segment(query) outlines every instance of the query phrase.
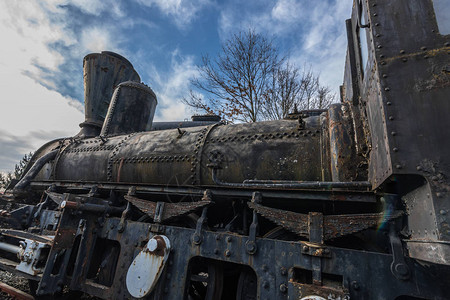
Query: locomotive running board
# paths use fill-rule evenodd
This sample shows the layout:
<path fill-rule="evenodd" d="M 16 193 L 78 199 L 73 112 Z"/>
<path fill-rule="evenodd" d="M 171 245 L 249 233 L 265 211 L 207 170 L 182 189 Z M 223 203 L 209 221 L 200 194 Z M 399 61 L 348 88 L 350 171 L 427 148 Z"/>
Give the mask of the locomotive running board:
<path fill-rule="evenodd" d="M 130 188 L 135 188 L 136 193 L 161 194 L 168 194 L 185 195 L 202 197 L 206 189 L 209 189 L 213 195 L 217 196 L 238 197 L 252 197 L 255 188 L 237 188 L 210 186 L 199 187 L 195 186 L 178 186 L 156 185 L 121 184 L 107 183 L 87 183 L 59 181 L 33 181 L 30 185 L 34 188 L 46 189 L 51 186 L 68 190 L 89 191 L 95 187 L 99 190 L 112 190 L 124 192 L 128 192 Z M 345 191 L 335 190 L 331 191 L 317 190 L 281 190 L 271 189 L 273 190 L 258 189 L 261 194 L 264 198 L 291 199 L 306 199 L 316 201 L 354 202 L 371 203 L 376 203 L 376 196 L 373 192 L 355 191 Z"/>

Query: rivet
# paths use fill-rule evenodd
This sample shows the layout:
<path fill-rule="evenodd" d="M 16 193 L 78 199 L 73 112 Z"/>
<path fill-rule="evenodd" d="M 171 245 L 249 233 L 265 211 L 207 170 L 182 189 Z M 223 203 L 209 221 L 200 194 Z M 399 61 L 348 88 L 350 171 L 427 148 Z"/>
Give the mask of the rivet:
<path fill-rule="evenodd" d="M 390 121 L 394 120 L 394 117 L 393 116 L 389 116 L 389 120 L 392 120 Z"/>
<path fill-rule="evenodd" d="M 214 254 L 217 254 L 215 255 L 219 254 L 219 249 L 215 248 L 214 250 Z"/>
<path fill-rule="evenodd" d="M 385 61 L 381 61 L 380 64 L 382 65 L 386 65 L 386 62 Z"/>
<path fill-rule="evenodd" d="M 228 248 L 225 252 L 225 256 L 227 257 L 231 256 L 231 252 Z"/>
<path fill-rule="evenodd" d="M 375 13 L 372 15 L 376 17 L 377 15 L 377 13 Z"/>
<path fill-rule="evenodd" d="M 379 23 L 375 23 L 375 26 L 379 26 L 380 24 Z"/>
<path fill-rule="evenodd" d="M 421 166 L 417 166 L 416 169 L 417 171 L 421 171 L 422 169 L 422 167 Z"/>
<path fill-rule="evenodd" d="M 270 288 L 268 287 L 270 286 L 268 281 L 263 281 L 263 287 L 266 289 Z"/>
<path fill-rule="evenodd" d="M 394 131 L 392 131 L 391 134 L 392 136 L 396 136 L 397 133 Z"/>
<path fill-rule="evenodd" d="M 406 58 L 402 58 L 403 63 L 404 62 L 407 62 L 407 59 Z"/>
<path fill-rule="evenodd" d="M 226 240 L 229 244 L 232 240 L 231 236 L 227 236 L 226 239 Z"/>
<path fill-rule="evenodd" d="M 216 240 L 220 240 L 220 235 L 216 235 L 215 238 Z"/>
<path fill-rule="evenodd" d="M 283 274 L 283 276 L 287 275 L 287 269 L 285 267 L 281 267 L 280 272 L 282 276 Z"/>
<path fill-rule="evenodd" d="M 428 59 L 429 57 L 430 56 L 426 55 L 425 54 L 424 59 Z"/>
<path fill-rule="evenodd" d="M 423 46 L 420 48 L 420 49 L 424 51 L 427 50 L 427 47 Z"/>
<path fill-rule="evenodd" d="M 309 250 L 309 247 L 305 245 L 302 247 L 302 250 L 306 252 L 307 251 Z"/>
<path fill-rule="evenodd" d="M 279 288 L 281 289 L 279 290 L 283 293 L 286 293 L 287 292 L 287 288 L 286 284 L 281 284 Z"/>
<path fill-rule="evenodd" d="M 389 106 L 392 105 L 392 104 L 389 100 L 386 104 Z"/>
<path fill-rule="evenodd" d="M 438 192 L 437 191 L 436 195 L 439 199 L 440 198 L 442 197 L 442 193 Z"/>
<path fill-rule="evenodd" d="M 374 7 L 378 4 L 375 3 L 373 3 L 372 6 Z"/>
<path fill-rule="evenodd" d="M 390 91 L 390 89 L 391 88 L 387 87 L 383 90 L 388 91 Z"/>
<path fill-rule="evenodd" d="M 443 209 L 441 209 L 440 212 L 441 215 L 446 215 L 447 212 Z"/>
<path fill-rule="evenodd" d="M 384 78 L 387 78 L 388 77 L 387 74 L 382 74 L 383 79 Z"/>
<path fill-rule="evenodd" d="M 450 46 L 450 42 L 445 42 L 444 45 L 445 46 L 447 47 Z"/>
<path fill-rule="evenodd" d="M 395 165 L 396 169 L 400 169 L 403 167 L 399 164 L 397 164 Z"/>
<path fill-rule="evenodd" d="M 402 49 L 401 51 L 400 49 L 400 54 L 404 54 L 405 52 L 406 51 Z"/>
<path fill-rule="evenodd" d="M 382 35 L 378 33 L 377 32 L 376 37 L 380 37 Z"/>
<path fill-rule="evenodd" d="M 394 152 L 398 152 L 398 148 L 394 147 L 393 150 Z"/>

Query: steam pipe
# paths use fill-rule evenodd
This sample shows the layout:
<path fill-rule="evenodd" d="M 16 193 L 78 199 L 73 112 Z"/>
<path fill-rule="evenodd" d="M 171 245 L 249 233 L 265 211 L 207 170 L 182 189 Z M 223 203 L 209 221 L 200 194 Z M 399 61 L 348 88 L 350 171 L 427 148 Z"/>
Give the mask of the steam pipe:
<path fill-rule="evenodd" d="M 288 189 L 324 189 L 329 190 L 335 188 L 367 188 L 371 187 L 370 182 L 366 181 L 343 182 L 315 181 L 287 181 L 265 180 L 246 180 L 242 183 L 234 183 L 224 182 L 217 178 L 217 168 L 212 168 L 212 178 L 215 184 L 222 186 L 232 187 L 249 188 L 266 188 L 273 189 L 277 188 Z"/>
<path fill-rule="evenodd" d="M 14 195 L 15 194 L 24 190 L 30 183 L 39 172 L 45 164 L 54 159 L 59 151 L 58 149 L 47 153 L 38 159 L 28 171 L 22 178 L 15 186 L 13 190 Z"/>
<path fill-rule="evenodd" d="M 20 247 L 3 242 L 0 242 L 0 250 L 15 254 L 19 253 Z"/>

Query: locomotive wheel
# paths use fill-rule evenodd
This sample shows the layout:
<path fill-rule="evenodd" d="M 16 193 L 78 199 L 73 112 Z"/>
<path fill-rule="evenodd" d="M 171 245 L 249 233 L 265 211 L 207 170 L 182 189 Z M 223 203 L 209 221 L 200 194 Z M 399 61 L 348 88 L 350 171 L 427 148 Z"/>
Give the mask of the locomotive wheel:
<path fill-rule="evenodd" d="M 188 289 L 188 299 L 195 300 L 214 300 L 221 299 L 223 288 L 223 269 L 220 264 L 214 263 L 209 263 L 207 264 L 194 264 L 191 270 L 189 278 Z"/>
<path fill-rule="evenodd" d="M 236 300 L 256 300 L 257 298 L 257 280 L 255 275 L 250 272 L 243 270 L 240 274 L 238 281 L 237 289 Z"/>

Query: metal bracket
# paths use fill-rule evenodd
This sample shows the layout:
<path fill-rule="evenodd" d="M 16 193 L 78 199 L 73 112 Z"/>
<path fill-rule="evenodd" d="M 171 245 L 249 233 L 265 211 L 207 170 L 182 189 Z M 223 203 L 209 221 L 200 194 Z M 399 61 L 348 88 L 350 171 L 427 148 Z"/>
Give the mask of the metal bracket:
<path fill-rule="evenodd" d="M 323 245 L 307 242 L 302 242 L 302 251 L 301 249 L 302 254 L 307 255 L 318 257 L 332 258 L 331 257 L 331 252 L 328 248 Z"/>
<path fill-rule="evenodd" d="M 310 242 L 316 244 L 323 245 L 324 235 L 323 214 L 318 212 L 310 212 L 308 216 L 308 220 L 309 236 Z M 322 285 L 321 266 L 322 268 L 320 252 L 324 252 L 318 249 L 314 251 L 314 254 L 317 252 L 317 255 L 315 255 L 311 258 L 312 274 L 313 284 L 318 285 Z"/>
<path fill-rule="evenodd" d="M 129 201 L 126 208 L 122 213 L 122 215 L 120 221 L 118 225 L 118 232 L 122 233 L 125 230 L 125 226 L 126 220 L 131 210 L 131 207 Z"/>
<path fill-rule="evenodd" d="M 393 256 L 393 260 L 391 264 L 391 271 L 396 278 L 402 280 L 407 280 L 410 276 L 410 272 L 408 267 L 405 261 L 403 251 L 403 247 L 400 239 L 396 233 L 395 228 L 393 223 L 391 223 L 389 237 Z"/>
<path fill-rule="evenodd" d="M 153 218 L 155 223 L 159 223 L 161 222 L 163 217 L 164 207 L 165 203 L 163 202 L 157 202 L 155 211 L 154 218 Z"/>
<path fill-rule="evenodd" d="M 253 210 L 253 218 L 252 222 L 250 226 L 249 234 L 249 238 L 247 242 L 246 243 L 246 249 L 247 253 L 251 255 L 255 254 L 257 250 L 256 237 L 257 232 L 259 227 L 258 220 L 258 216 L 256 210 Z M 260 204 L 262 201 L 262 197 L 261 193 L 257 192 L 254 192 L 252 196 L 252 203 Z"/>
<path fill-rule="evenodd" d="M 16 267 L 16 269 L 25 273 L 33 275 L 36 275 L 43 272 L 43 268 L 38 266 L 39 260 L 46 259 L 46 257 L 41 257 L 41 253 L 43 248 L 49 248 L 49 244 L 29 239 L 25 239 L 25 242 L 20 243 L 20 249 L 18 255 L 20 262 Z"/>
<path fill-rule="evenodd" d="M 201 217 L 197 220 L 196 229 L 194 234 L 192 238 L 193 243 L 197 245 L 200 245 L 202 242 L 202 237 L 201 232 L 205 223 L 206 223 L 207 219 L 207 207 L 204 207 L 202 211 L 202 213 Z"/>

